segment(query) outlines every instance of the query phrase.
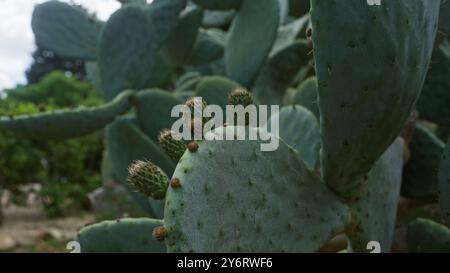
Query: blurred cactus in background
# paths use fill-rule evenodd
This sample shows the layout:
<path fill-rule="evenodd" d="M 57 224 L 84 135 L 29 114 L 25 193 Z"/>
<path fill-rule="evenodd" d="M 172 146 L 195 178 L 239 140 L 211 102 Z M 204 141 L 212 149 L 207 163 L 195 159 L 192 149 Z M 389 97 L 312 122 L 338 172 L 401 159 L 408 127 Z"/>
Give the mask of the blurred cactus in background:
<path fill-rule="evenodd" d="M 344 246 L 348 252 L 367 252 L 368 242 L 380 242 L 382 253 L 393 249 L 395 231 L 403 212 L 398 206 L 402 196 L 426 204 L 439 202 L 443 219 L 441 224 L 426 220 L 409 221 L 408 239 L 410 251 L 450 251 L 448 222 L 450 194 L 448 148 L 436 135 L 439 130 L 441 139 L 448 136 L 450 109 L 448 21 L 449 3 L 438 0 L 409 0 L 385 1 L 379 6 L 369 6 L 365 0 L 192 0 L 156 0 L 151 3 L 143 1 L 121 1 L 122 6 L 104 23 L 81 9 L 56 1 L 48 1 L 35 7 L 32 24 L 37 44 L 62 56 L 85 60 L 87 77 L 106 101 L 102 105 L 43 112 L 38 114 L 5 116 L 0 119 L 0 129 L 16 134 L 18 139 L 66 140 L 102 131 L 105 145 L 102 164 L 103 184 L 116 180 L 146 213 L 145 217 L 100 222 L 82 229 L 77 236 L 83 252 L 314 252 L 324 249 L 335 236 L 344 235 L 348 242 Z M 268 119 L 269 124 L 279 121 L 280 148 L 271 152 L 260 152 L 261 141 L 200 141 L 188 143 L 174 141 L 168 133 L 175 119 L 170 115 L 173 107 L 190 101 L 190 97 L 202 97 L 206 105 L 282 105 L 280 111 Z M 227 134 L 238 138 L 250 132 L 276 137 L 264 129 L 228 124 L 203 133 L 209 137 Z M 410 118 L 417 108 L 420 118 Z"/>

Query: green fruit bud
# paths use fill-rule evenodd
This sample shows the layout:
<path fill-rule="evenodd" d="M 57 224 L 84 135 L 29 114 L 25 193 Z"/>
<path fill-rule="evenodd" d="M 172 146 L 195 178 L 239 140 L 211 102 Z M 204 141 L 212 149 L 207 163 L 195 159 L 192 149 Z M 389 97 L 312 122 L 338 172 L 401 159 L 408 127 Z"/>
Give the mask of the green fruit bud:
<path fill-rule="evenodd" d="M 164 226 L 160 226 L 155 228 L 154 228 L 152 233 L 155 240 L 156 239 L 158 241 L 164 241 L 167 236 L 168 232 L 166 228 Z"/>
<path fill-rule="evenodd" d="M 186 146 L 182 140 L 177 140 L 173 138 L 173 133 L 170 129 L 166 129 L 162 131 L 161 132 L 158 138 L 159 144 L 169 157 L 177 161 L 181 158 L 184 153 L 186 149 Z"/>
<path fill-rule="evenodd" d="M 134 162 L 129 168 L 128 181 L 140 192 L 147 196 L 156 199 L 161 199 L 165 198 L 166 191 L 168 186 L 168 181 L 169 179 L 165 173 L 156 165 L 149 161 L 139 161 Z"/>
<path fill-rule="evenodd" d="M 237 106 L 238 105 L 242 105 L 245 107 L 249 105 L 253 104 L 253 99 L 252 94 L 245 89 L 243 88 L 237 88 L 229 95 L 228 100 L 229 104 Z"/>

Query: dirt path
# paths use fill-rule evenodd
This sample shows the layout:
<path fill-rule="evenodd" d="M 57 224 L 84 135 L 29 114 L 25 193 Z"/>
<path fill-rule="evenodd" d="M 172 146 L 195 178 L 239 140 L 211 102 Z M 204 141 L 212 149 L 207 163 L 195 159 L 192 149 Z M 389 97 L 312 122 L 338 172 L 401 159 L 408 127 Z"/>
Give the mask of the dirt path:
<path fill-rule="evenodd" d="M 39 205 L 28 207 L 23 207 L 9 206 L 3 208 L 4 217 L 2 226 L 0 226 L 0 252 L 68 252 L 65 248 L 67 242 L 73 239 L 78 229 L 93 221 L 93 215 L 87 214 L 77 216 L 73 216 L 55 219 L 48 219 Z"/>

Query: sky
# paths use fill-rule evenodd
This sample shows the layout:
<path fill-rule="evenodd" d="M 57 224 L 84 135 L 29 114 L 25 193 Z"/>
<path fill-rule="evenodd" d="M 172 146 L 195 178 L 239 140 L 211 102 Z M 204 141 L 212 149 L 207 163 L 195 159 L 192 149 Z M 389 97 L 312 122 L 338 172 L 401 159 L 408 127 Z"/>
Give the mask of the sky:
<path fill-rule="evenodd" d="M 45 2 L 45 0 L 0 0 L 0 93 L 3 89 L 15 87 L 19 83 L 26 84 L 25 72 L 31 63 L 32 59 L 31 55 L 35 48 L 33 34 L 31 28 L 31 15 L 35 4 Z M 117 9 L 121 6 L 117 0 L 59 0 L 63 2 L 72 2 L 77 4 L 81 4 L 91 12 L 95 12 L 98 18 L 105 20 Z"/>

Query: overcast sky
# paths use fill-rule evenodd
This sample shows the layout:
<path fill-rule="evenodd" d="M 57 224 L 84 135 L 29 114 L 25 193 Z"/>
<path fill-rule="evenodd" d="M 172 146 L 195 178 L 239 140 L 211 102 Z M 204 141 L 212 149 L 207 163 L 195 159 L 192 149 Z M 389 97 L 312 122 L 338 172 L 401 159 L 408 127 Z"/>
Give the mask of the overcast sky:
<path fill-rule="evenodd" d="M 45 0 L 0 0 L 0 91 L 6 88 L 10 88 L 15 86 L 19 83 L 26 83 L 25 76 L 25 71 L 31 63 L 31 55 L 35 47 L 33 34 L 31 28 L 31 15 L 35 4 L 45 2 Z M 64 2 L 72 2 L 83 5 L 90 11 L 96 13 L 99 18 L 104 20 L 108 18 L 110 14 L 120 7 L 120 3 L 116 0 L 60 0 Z"/>

